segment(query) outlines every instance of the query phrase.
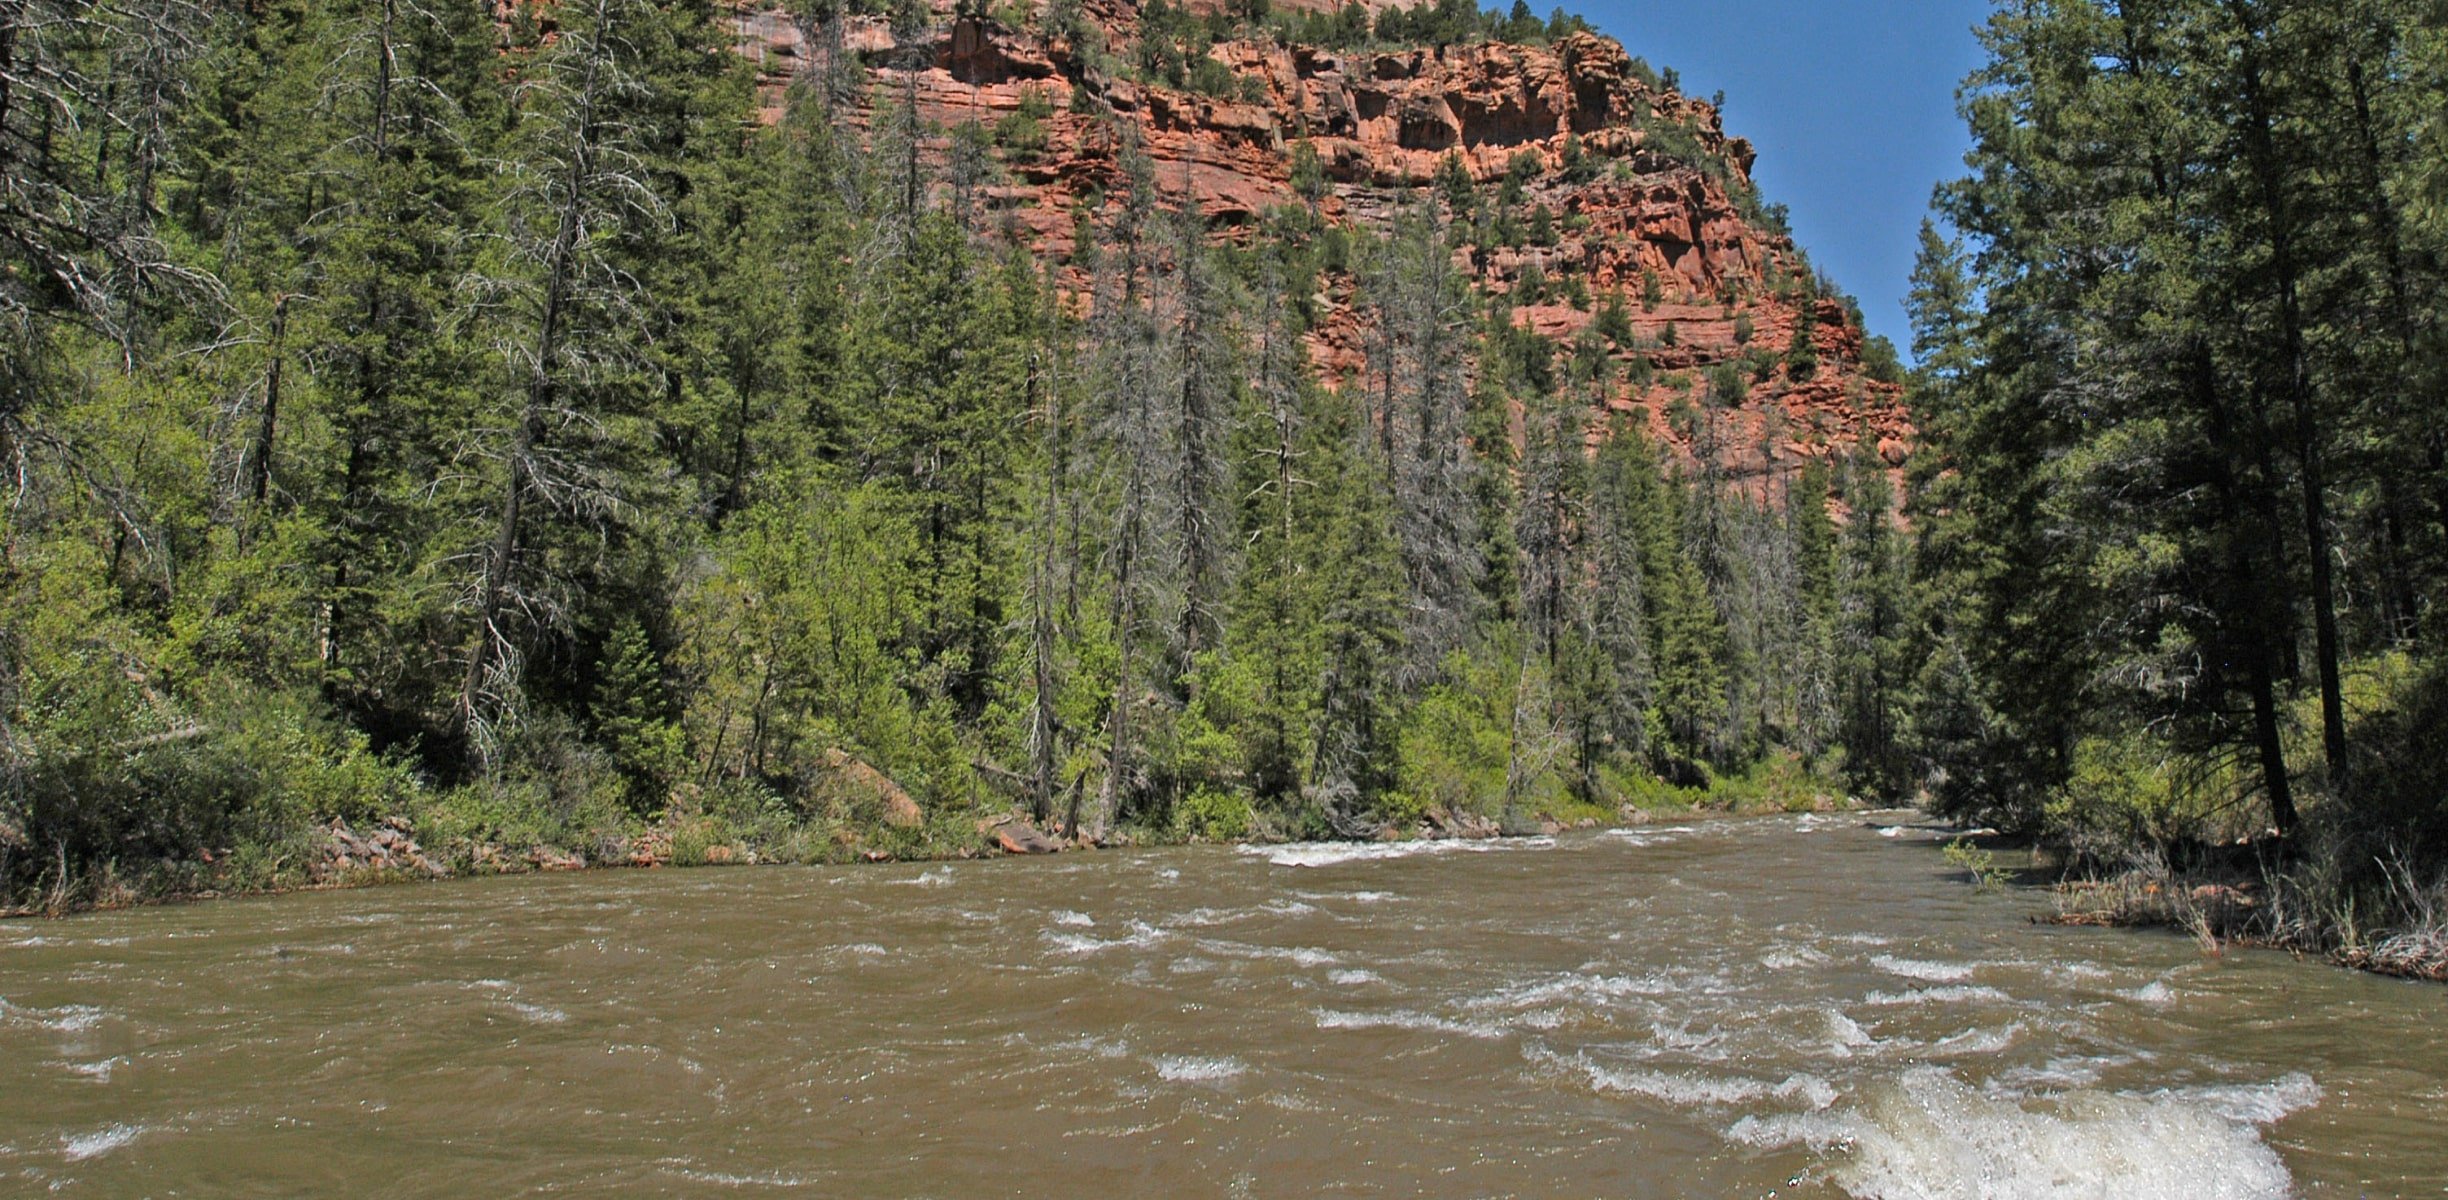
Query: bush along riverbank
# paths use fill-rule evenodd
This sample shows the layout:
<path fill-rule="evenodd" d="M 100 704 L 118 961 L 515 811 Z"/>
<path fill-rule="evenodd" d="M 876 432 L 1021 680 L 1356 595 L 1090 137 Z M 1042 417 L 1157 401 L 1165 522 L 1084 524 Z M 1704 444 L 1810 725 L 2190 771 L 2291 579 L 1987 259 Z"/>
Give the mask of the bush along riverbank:
<path fill-rule="evenodd" d="M 2148 854 L 2122 871 L 2084 871 L 2055 883 L 2053 922 L 2062 924 L 2167 927 L 2187 931 L 2214 953 L 2225 943 L 2280 949 L 2386 975 L 2448 983 L 2448 875 L 2424 871 L 2398 841 L 2342 827 L 2323 826 L 2297 842 L 2247 841 L 2216 848 L 2196 847 L 2183 867 Z"/>
<path fill-rule="evenodd" d="M 552 871 L 931 861 L 1141 845 L 1331 839 L 1489 838 L 1641 824 L 1673 815 L 1824 811 L 1856 807 L 1830 775 L 1793 759 L 1776 759 L 1736 775 L 1703 774 L 1695 786 L 1647 785 L 1609 796 L 1610 803 L 1572 802 L 1557 793 L 1508 817 L 1500 794 L 1464 795 L 1411 808 L 1408 822 L 1337 832 L 1319 811 L 1254 804 L 1247 795 L 1207 790 L 1142 820 L 1065 837 L 1059 812 L 1040 822 L 1022 805 L 987 795 L 965 803 L 923 803 L 899 782 L 847 753 L 834 752 L 815 784 L 788 797 L 748 781 L 675 787 L 652 814 L 638 812 L 614 789 L 557 790 L 545 779 L 429 789 L 393 769 L 344 754 L 315 773 L 344 803 L 275 802 L 267 796 L 192 834 L 199 839 L 182 849 L 147 854 L 142 840 L 127 839 L 116 854 L 58 841 L 38 862 L 15 828 L 0 829 L 19 868 L 17 889 L 0 898 L 0 917 L 61 916 L 81 911 L 242 895 Z M 563 786 L 595 778 L 579 770 L 559 781 Z"/>
<path fill-rule="evenodd" d="M 2031 809 L 1982 813 L 1992 818 L 2022 816 L 1998 842 L 2030 848 L 2032 867 L 2019 877 L 2052 889 L 2052 911 L 2042 919 L 2064 924 L 2165 927 L 2188 931 L 2212 952 L 2227 943 L 2274 948 L 2393 976 L 2448 982 L 2448 673 L 2384 659 L 2355 672 L 2341 771 L 2332 769 L 2314 745 L 2316 713 L 2288 713 L 2285 744 L 2296 760 L 2321 764 L 2293 778 L 2301 810 L 2295 827 L 2284 835 L 2266 822 L 2253 766 L 2181 749 L 2149 735 L 2087 740 L 2077 745 L 2067 777 Z M 1951 856 L 1985 883 L 1995 878 L 2004 848 L 1967 847 Z"/>

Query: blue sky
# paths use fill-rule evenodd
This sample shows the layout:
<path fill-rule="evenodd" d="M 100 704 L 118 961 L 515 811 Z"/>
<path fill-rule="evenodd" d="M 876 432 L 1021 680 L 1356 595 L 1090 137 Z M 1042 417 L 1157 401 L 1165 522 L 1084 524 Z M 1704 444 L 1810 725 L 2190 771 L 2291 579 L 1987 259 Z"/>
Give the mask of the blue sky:
<path fill-rule="evenodd" d="M 1768 200 L 1789 205 L 1796 238 L 1815 262 L 1860 300 L 1871 331 L 1885 334 L 1909 355 L 1909 326 L 1901 306 L 1931 186 L 1962 174 L 1967 137 L 1954 109 L 1955 87 L 1982 59 L 1971 30 L 1991 12 L 1989 0 L 1582 0 L 1567 5 L 1656 67 L 1675 67 L 1687 95 L 1727 94 L 1727 131 L 1752 140 L 1761 155 L 1754 173 Z M 1533 0 L 1541 13 L 1553 5 Z"/>

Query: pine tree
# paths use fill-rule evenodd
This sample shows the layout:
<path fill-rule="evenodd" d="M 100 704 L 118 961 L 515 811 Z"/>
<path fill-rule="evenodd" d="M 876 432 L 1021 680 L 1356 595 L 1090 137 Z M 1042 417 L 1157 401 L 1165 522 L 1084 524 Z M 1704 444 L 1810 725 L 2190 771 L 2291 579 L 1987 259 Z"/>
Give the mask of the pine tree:
<path fill-rule="evenodd" d="M 625 418 L 639 383 L 631 332 L 642 316 L 634 263 L 622 254 L 669 232 L 669 208 L 653 171 L 647 114 L 655 92 L 642 46 L 652 43 L 666 14 L 637 0 L 597 0 L 568 14 L 557 40 L 535 58 L 520 106 L 520 130 L 495 221 L 502 253 L 480 267 L 471 287 L 498 319 L 508 401 L 490 416 L 478 453 L 488 465 L 486 530 L 467 589 L 472 630 L 457 700 L 458 721 L 479 764 L 492 765 L 525 706 L 521 677 L 535 631 L 570 628 L 573 575 L 539 539 L 544 527 L 605 529 L 633 502 L 621 468 L 634 432 Z"/>

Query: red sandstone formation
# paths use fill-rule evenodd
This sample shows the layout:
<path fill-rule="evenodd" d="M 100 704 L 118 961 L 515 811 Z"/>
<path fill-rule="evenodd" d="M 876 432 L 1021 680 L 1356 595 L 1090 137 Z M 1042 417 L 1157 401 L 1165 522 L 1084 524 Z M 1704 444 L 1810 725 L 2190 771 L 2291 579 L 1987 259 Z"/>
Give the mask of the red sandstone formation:
<path fill-rule="evenodd" d="M 946 130 L 972 120 L 991 127 L 1034 95 L 1051 105 L 1042 151 L 1005 155 L 1004 180 L 986 190 L 988 225 L 1048 256 L 1070 254 L 1077 206 L 1122 184 L 1117 129 L 1136 132 L 1169 205 L 1195 205 L 1221 237 L 1240 236 L 1270 208 L 1305 203 L 1291 183 L 1294 146 L 1307 140 L 1329 183 L 1317 206 L 1326 221 L 1378 229 L 1427 187 L 1447 156 L 1458 156 L 1489 197 L 1524 151 L 1542 166 L 1523 186 L 1520 215 L 1542 206 L 1553 216 L 1553 245 L 1462 247 L 1456 260 L 1485 294 L 1515 294 L 1533 269 L 1553 286 L 1577 278 L 1590 303 L 1516 304 L 1515 318 L 1564 343 L 1589 324 L 1609 294 L 1623 296 L 1641 353 L 1653 366 L 1652 383 L 1609 400 L 1687 458 L 1701 441 L 1733 478 L 1758 491 L 1806 462 L 1867 444 L 1898 469 L 1915 438 L 1898 386 L 1869 379 L 1862 366 L 1863 335 L 1840 304 L 1793 280 L 1808 269 L 1792 240 L 1745 217 L 1752 147 L 1725 135 L 1712 105 L 1648 84 L 1617 41 L 1579 32 L 1542 47 L 1484 43 L 1351 53 L 1251 39 L 1217 44 L 1210 54 L 1233 72 L 1234 100 L 1127 79 L 1069 45 L 991 21 L 944 14 L 920 46 L 898 50 L 881 18 L 852 17 L 823 32 L 773 8 L 734 12 L 739 51 L 758 64 L 766 119 L 778 119 L 785 85 L 828 53 L 831 42 L 876 84 L 867 93 L 914 94 L 923 117 Z M 1365 362 L 1348 279 L 1325 281 L 1329 313 L 1311 339 L 1312 357 L 1330 382 L 1347 378 Z M 1748 397 L 1708 418 L 1706 438 L 1693 433 L 1711 367 L 1747 359 Z M 1137 38 L 1137 7 L 1114 0 L 1088 0 L 1087 15 L 1120 54 Z M 1814 307 L 1817 372 L 1798 380 L 1782 363 L 1804 302 Z M 1563 166 L 1574 150 L 1588 162 L 1569 178 Z"/>

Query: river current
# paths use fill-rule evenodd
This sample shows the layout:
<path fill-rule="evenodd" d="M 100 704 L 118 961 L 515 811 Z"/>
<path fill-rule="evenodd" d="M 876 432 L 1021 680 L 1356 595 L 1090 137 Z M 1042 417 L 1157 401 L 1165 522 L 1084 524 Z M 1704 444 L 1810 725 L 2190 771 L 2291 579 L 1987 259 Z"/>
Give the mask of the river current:
<path fill-rule="evenodd" d="M 1712 821 L 1503 842 L 1188 848 L 938 865 L 588 873 L 305 894 L 0 925 L 0 1195 L 243 1197 L 739 1196 L 914 1197 L 2083 1197 L 2448 1196 L 2448 988 L 2395 982 L 2252 951 L 2210 955 L 2180 936 L 2031 925 L 2040 896 L 1966 887 L 1907 813 Z"/>

